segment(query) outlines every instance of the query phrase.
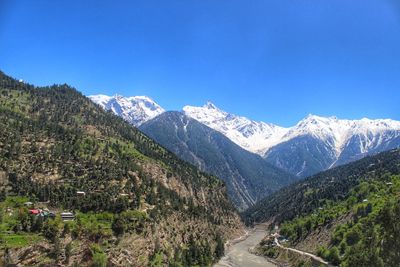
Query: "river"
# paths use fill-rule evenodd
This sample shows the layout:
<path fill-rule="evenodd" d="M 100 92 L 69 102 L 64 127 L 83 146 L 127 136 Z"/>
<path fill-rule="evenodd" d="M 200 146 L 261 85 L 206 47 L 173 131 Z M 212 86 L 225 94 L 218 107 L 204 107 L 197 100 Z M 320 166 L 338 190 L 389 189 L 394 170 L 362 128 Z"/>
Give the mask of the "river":
<path fill-rule="evenodd" d="M 230 246 L 226 251 L 225 255 L 219 262 L 214 265 L 214 267 L 276 267 L 276 265 L 268 261 L 264 258 L 260 256 L 255 255 L 249 252 L 249 250 L 256 246 L 267 234 L 264 227 L 259 226 L 250 231 L 246 239 L 240 241 Z"/>

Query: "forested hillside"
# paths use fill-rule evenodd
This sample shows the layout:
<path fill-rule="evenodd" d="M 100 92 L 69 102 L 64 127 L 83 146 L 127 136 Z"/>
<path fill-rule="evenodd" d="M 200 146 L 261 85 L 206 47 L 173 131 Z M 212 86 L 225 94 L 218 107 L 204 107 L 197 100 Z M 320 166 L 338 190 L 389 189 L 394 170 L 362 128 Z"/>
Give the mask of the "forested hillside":
<path fill-rule="evenodd" d="M 57 85 L 39 88 L 17 81 L 0 72 L 0 180 L 1 222 L 0 233 L 2 260 L 8 263 L 34 265 L 39 263 L 73 265 L 105 264 L 110 263 L 118 266 L 130 262 L 134 265 L 169 265 L 173 266 L 190 265 L 209 265 L 223 254 L 223 241 L 241 231 L 241 223 L 226 195 L 224 185 L 216 178 L 201 172 L 191 165 L 182 161 L 117 116 L 105 111 L 68 85 Z M 29 215 L 23 202 L 30 201 L 35 208 L 45 207 L 56 214 L 55 219 Z M 68 222 L 62 221 L 59 215 L 61 211 L 73 211 L 76 219 Z"/>
<path fill-rule="evenodd" d="M 336 265 L 345 266 L 397 266 L 400 261 L 400 254 L 398 248 L 400 244 L 400 149 L 386 152 L 337 168 L 316 175 L 278 192 L 260 203 L 245 214 L 248 223 L 272 220 L 280 226 L 280 234 L 289 240 L 288 245 L 317 254 Z M 269 250 L 265 250 L 271 255 L 278 256 Z"/>

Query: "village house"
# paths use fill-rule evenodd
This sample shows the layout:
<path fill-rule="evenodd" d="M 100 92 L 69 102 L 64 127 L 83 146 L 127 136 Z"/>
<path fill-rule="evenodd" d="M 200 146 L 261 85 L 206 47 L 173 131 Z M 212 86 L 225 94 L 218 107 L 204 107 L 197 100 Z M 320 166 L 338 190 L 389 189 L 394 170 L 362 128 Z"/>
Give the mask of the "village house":
<path fill-rule="evenodd" d="M 75 219 L 75 215 L 71 212 L 64 212 L 60 213 L 60 215 L 63 221 L 71 221 Z"/>
<path fill-rule="evenodd" d="M 83 191 L 77 191 L 76 194 L 78 196 L 83 197 L 87 194 Z"/>

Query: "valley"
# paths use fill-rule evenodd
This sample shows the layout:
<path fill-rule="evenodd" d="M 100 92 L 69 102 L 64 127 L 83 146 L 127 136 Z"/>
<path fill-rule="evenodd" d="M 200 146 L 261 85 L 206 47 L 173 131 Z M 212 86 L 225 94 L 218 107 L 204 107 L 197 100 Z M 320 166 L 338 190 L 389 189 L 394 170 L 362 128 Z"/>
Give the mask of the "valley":
<path fill-rule="evenodd" d="M 289 266 L 317 263 L 350 266 L 362 262 L 373 262 L 378 266 L 395 263 L 399 258 L 393 251 L 392 244 L 396 244 L 398 210 L 400 149 L 393 149 L 324 171 L 304 179 L 300 179 L 269 163 L 260 156 L 243 149 L 221 133 L 180 112 L 160 111 L 155 104 L 147 105 L 148 97 L 131 98 L 140 103 L 134 107 L 155 109 L 154 117 L 140 123 L 139 130 L 127 121 L 97 105 L 68 85 L 57 85 L 50 87 L 38 87 L 18 81 L 0 72 L 0 122 L 3 130 L 0 135 L 0 204 L 2 208 L 0 230 L 1 257 L 8 264 L 33 265 L 41 263 L 92 266 L 108 264 L 121 267 L 127 262 L 133 266 L 250 266 L 275 266 L 283 263 Z M 284 244 L 271 233 L 270 225 L 279 225 L 279 232 Z M 367 259 L 359 259 L 362 250 L 370 251 Z M 395 138 L 386 147 L 396 146 Z M 246 232 L 243 222 L 251 229 Z"/>
<path fill-rule="evenodd" d="M 399 0 L 309 1 L 181 1 L 58 1 L 51 0 L 29 1 L 0 0 L 0 267 L 349 267 L 400 267 L 400 9 Z"/>

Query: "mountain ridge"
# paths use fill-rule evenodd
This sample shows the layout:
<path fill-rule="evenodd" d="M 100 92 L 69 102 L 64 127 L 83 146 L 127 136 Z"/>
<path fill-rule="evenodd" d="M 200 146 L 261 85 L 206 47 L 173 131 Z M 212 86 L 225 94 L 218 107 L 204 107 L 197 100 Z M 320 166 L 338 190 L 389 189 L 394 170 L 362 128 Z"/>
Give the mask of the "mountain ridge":
<path fill-rule="evenodd" d="M 101 95 L 92 95 L 87 97 L 98 104 L 105 110 L 110 110 L 124 119 L 135 126 L 138 126 L 164 112 L 165 110 L 158 105 L 155 101 L 150 98 L 146 96 L 140 96 L 126 97 L 119 95 L 109 96 L 99 94 Z"/>
<path fill-rule="evenodd" d="M 186 106 L 182 107 L 185 114 L 214 129 L 222 133 L 234 142 L 245 149 L 256 154 L 263 155 L 268 148 L 278 143 L 280 138 L 289 130 L 283 127 L 278 126 L 271 123 L 261 122 L 254 121 L 242 116 L 239 116 L 222 111 L 209 101 L 203 106 L 202 107 Z"/>
<path fill-rule="evenodd" d="M 147 135 L 183 159 L 193 164 L 198 167 L 203 171 L 213 174 L 223 180 L 227 186 L 228 194 L 235 205 L 241 210 L 253 205 L 260 199 L 281 187 L 288 184 L 297 178 L 277 168 L 263 159 L 258 155 L 250 152 L 242 148 L 233 142 L 223 134 L 187 116 L 183 112 L 173 111 L 168 111 L 141 125 L 139 129 Z"/>

